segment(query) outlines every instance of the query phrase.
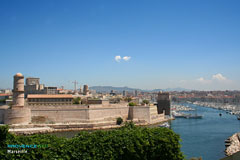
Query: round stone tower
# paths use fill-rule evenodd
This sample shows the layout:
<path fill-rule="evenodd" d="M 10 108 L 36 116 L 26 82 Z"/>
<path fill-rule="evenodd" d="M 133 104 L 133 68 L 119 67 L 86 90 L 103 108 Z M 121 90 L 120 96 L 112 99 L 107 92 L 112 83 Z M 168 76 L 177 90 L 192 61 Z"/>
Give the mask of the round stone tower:
<path fill-rule="evenodd" d="M 21 73 L 17 73 L 14 77 L 13 92 L 13 103 L 12 108 L 23 108 L 24 106 L 24 77 Z"/>
<path fill-rule="evenodd" d="M 7 124 L 26 124 L 30 123 L 31 119 L 31 112 L 29 108 L 24 107 L 24 76 L 20 73 L 16 73 L 18 74 L 14 75 L 13 90 L 13 103 L 9 110 L 8 108 L 5 113 L 4 119 L 4 123 Z"/>

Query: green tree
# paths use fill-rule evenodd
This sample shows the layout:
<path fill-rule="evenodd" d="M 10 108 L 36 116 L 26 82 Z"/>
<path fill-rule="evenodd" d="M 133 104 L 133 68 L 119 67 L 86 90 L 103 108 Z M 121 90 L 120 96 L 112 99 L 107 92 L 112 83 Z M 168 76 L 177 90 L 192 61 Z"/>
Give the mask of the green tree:
<path fill-rule="evenodd" d="M 117 125 L 121 125 L 123 121 L 124 120 L 120 117 L 118 117 L 116 123 Z"/>
<path fill-rule="evenodd" d="M 130 101 L 129 106 L 137 106 L 137 104 L 133 102 L 131 102 Z"/>
<path fill-rule="evenodd" d="M 104 160 L 108 159 L 115 160 L 155 160 L 159 159 L 168 160 L 183 160 L 184 158 L 183 154 L 180 149 L 180 137 L 170 129 L 157 127 L 157 128 L 138 127 L 131 123 L 125 123 L 125 125 L 119 129 L 92 131 L 94 132 L 81 131 L 79 134 L 72 138 L 60 138 L 52 135 L 44 134 L 39 134 L 28 136 L 15 136 L 8 132 L 8 126 L 0 126 L 0 159 L 8 160 L 15 159 L 22 159 L 26 160 L 39 159 L 50 159 L 48 160 L 56 159 L 69 160 L 73 159 L 92 160 Z M 28 145 L 34 144 L 47 146 L 46 147 L 34 148 L 25 148 L 29 152 L 26 154 L 7 154 L 8 144 L 23 145 L 21 144 Z"/>
<path fill-rule="evenodd" d="M 79 97 L 73 99 L 73 104 L 80 104 L 81 98 Z"/>
<path fill-rule="evenodd" d="M 143 100 L 142 102 L 143 106 L 145 104 L 149 104 L 149 101 L 147 100 Z"/>

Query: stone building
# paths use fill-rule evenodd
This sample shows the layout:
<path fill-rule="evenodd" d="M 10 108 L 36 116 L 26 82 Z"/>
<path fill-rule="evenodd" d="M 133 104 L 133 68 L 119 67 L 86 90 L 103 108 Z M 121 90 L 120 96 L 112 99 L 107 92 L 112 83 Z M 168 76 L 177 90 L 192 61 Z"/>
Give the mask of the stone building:
<path fill-rule="evenodd" d="M 73 96 L 69 94 L 59 94 L 55 95 L 45 94 L 29 94 L 27 97 L 27 102 L 29 106 L 33 106 L 42 105 L 46 106 L 53 105 L 55 106 L 60 105 L 60 106 L 63 105 L 72 105 L 73 103 Z"/>
<path fill-rule="evenodd" d="M 158 114 L 161 114 L 165 112 L 165 115 L 171 115 L 170 100 L 169 93 L 165 92 L 166 93 L 160 92 L 158 94 L 157 104 Z"/>
<path fill-rule="evenodd" d="M 43 85 L 45 84 L 40 84 L 40 78 L 36 78 L 31 77 L 27 78 L 26 77 L 26 82 L 24 87 L 25 89 L 25 99 L 28 95 L 29 94 L 58 94 L 59 92 L 57 88 L 58 87 L 47 87 Z"/>
<path fill-rule="evenodd" d="M 33 85 L 40 85 L 40 78 L 37 78 L 29 77 L 27 78 L 26 79 L 26 86 Z"/>

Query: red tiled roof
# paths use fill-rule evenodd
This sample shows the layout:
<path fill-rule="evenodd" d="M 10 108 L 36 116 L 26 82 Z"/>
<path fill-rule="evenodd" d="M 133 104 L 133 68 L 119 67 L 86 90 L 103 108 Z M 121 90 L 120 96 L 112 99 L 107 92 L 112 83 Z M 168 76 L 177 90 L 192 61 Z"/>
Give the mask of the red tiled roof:
<path fill-rule="evenodd" d="M 9 94 L 0 94 L 0 96 L 12 96 Z"/>

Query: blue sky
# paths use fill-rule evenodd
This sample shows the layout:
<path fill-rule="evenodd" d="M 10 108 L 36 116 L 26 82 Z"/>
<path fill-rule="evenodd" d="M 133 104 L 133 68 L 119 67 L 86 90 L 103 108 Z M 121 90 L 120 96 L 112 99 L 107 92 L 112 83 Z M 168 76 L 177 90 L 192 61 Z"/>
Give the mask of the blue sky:
<path fill-rule="evenodd" d="M 1 0 L 0 5 L 0 51 L 1 61 L 0 88 L 12 88 L 12 76 L 19 71 L 27 77 L 40 77 L 42 82 L 49 86 L 65 86 L 65 88 L 73 88 L 72 81 L 77 80 L 79 84 L 123 86 L 145 89 L 181 87 L 190 89 L 211 90 L 240 89 L 240 9 L 240 1 L 236 0 L 163 0 L 75 0 L 68 1 L 54 0 L 20 0 Z M 127 61 L 121 59 L 119 62 L 115 61 L 115 56 L 127 56 L 132 57 Z"/>

